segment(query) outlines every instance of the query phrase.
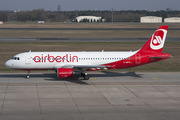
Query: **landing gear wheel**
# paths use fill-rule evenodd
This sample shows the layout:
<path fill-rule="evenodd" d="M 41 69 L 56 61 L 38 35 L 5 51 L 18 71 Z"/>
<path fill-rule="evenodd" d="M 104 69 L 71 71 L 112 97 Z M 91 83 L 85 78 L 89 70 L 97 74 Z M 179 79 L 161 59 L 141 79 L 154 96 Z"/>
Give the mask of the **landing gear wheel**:
<path fill-rule="evenodd" d="M 81 72 L 81 76 L 84 77 L 85 75 L 85 74 Z"/>
<path fill-rule="evenodd" d="M 28 79 L 31 77 L 28 75 L 25 77 Z"/>
<path fill-rule="evenodd" d="M 26 76 L 27 80 L 28 79 L 31 77 L 29 76 L 30 70 L 28 70 L 28 74 Z"/>
<path fill-rule="evenodd" d="M 84 78 L 84 80 L 89 80 L 89 76 L 87 75 L 85 75 Z"/>

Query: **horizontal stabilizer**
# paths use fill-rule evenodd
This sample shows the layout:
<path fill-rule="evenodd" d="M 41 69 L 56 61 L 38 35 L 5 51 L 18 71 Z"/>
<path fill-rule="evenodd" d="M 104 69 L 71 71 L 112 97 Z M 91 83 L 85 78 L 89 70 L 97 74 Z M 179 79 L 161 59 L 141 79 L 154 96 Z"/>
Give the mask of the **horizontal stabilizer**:
<path fill-rule="evenodd" d="M 156 56 L 154 57 L 148 57 L 151 59 L 155 59 L 158 58 L 156 59 L 161 58 L 170 58 L 167 56 Z"/>
<path fill-rule="evenodd" d="M 162 54 L 156 55 L 149 57 L 151 59 L 166 59 L 173 56 L 169 55 L 171 54 L 164 53 L 160 53 Z"/>

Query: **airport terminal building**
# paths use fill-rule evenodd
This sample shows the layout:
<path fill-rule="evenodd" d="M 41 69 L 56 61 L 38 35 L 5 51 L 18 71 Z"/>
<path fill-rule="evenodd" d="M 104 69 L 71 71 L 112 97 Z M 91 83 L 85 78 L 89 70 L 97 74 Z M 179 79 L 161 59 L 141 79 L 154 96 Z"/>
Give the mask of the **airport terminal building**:
<path fill-rule="evenodd" d="M 145 17 L 141 17 L 140 22 L 143 23 L 162 23 L 162 17 L 150 16 L 143 16 Z"/>
<path fill-rule="evenodd" d="M 80 16 L 76 17 L 73 21 L 74 22 L 105 22 L 105 20 L 100 17 L 92 16 Z"/>
<path fill-rule="evenodd" d="M 180 23 L 180 18 L 178 17 L 171 17 L 169 18 L 165 18 L 164 21 L 166 23 Z"/>
<path fill-rule="evenodd" d="M 140 18 L 140 23 L 162 23 L 162 17 L 150 16 L 144 16 Z M 169 17 L 171 18 L 166 18 L 164 19 L 164 23 L 180 23 L 180 17 Z"/>

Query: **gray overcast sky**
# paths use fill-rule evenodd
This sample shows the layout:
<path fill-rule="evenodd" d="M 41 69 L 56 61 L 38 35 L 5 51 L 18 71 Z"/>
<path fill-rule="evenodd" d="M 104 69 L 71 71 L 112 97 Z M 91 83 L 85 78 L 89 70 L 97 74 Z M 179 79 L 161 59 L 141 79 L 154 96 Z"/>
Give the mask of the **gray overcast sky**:
<path fill-rule="evenodd" d="M 55 11 L 57 10 L 57 6 L 60 5 L 62 10 L 62 11 L 81 10 L 109 10 L 112 8 L 115 10 L 141 10 L 145 9 L 154 10 L 167 10 L 165 9 L 169 7 L 172 8 L 174 10 L 180 10 L 180 0 L 0 0 L 0 10 L 30 10 L 44 8 L 42 9 Z"/>

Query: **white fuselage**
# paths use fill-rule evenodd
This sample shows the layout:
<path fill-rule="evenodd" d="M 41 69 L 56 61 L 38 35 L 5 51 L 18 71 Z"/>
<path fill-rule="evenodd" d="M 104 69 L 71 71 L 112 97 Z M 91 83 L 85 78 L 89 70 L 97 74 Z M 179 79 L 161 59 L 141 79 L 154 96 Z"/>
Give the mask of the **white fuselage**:
<path fill-rule="evenodd" d="M 15 59 L 11 59 L 6 62 L 6 66 L 7 66 L 14 69 L 56 69 L 64 66 L 71 65 L 99 65 L 106 64 L 122 60 L 126 58 L 128 58 L 136 53 L 137 53 L 137 51 L 133 52 L 105 52 L 101 51 L 103 52 L 27 52 L 18 54 L 13 57 L 14 58 L 19 58 L 19 60 Z"/>

